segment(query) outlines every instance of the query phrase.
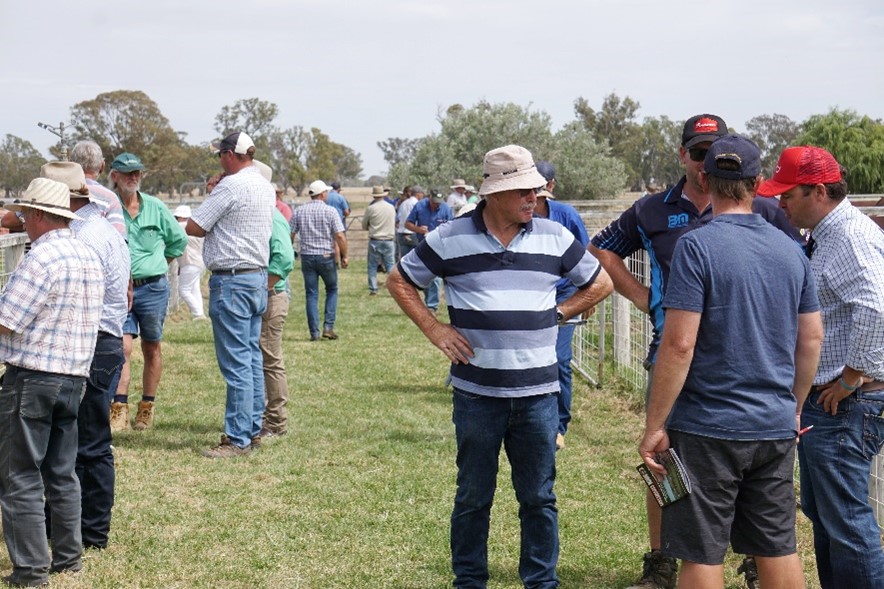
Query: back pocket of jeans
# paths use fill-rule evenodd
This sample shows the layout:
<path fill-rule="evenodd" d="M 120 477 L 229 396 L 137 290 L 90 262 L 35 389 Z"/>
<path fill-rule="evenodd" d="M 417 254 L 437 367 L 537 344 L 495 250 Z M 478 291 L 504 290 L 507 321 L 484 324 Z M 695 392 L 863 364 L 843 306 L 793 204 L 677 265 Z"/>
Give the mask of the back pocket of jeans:
<path fill-rule="evenodd" d="M 61 382 L 56 379 L 39 379 L 23 378 L 21 388 L 21 417 L 38 421 L 49 420 L 52 414 L 62 386 Z"/>

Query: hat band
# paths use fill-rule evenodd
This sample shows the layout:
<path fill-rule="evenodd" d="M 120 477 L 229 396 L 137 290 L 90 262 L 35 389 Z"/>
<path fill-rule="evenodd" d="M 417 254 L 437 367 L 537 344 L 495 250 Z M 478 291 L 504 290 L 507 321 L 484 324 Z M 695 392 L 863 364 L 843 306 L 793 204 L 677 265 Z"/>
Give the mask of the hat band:
<path fill-rule="evenodd" d="M 537 166 L 533 163 L 531 166 L 524 168 L 517 168 L 500 172 L 490 173 L 484 173 L 482 177 L 486 179 L 493 176 L 499 176 L 503 177 L 514 174 L 531 170 Z"/>
<path fill-rule="evenodd" d="M 64 206 L 38 202 L 34 198 L 29 201 L 24 201 L 20 199 L 13 200 L 13 204 L 26 205 L 39 206 L 67 211 L 70 211 L 70 208 Z"/>

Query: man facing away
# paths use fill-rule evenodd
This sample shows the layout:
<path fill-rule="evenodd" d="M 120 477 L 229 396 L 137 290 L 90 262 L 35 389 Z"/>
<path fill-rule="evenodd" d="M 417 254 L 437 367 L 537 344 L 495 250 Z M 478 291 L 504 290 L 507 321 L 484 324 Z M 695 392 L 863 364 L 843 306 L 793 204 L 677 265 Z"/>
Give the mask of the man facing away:
<path fill-rule="evenodd" d="M 711 197 L 714 220 L 682 236 L 677 243 L 663 305 L 667 316 L 647 410 L 645 435 L 638 450 L 647 465 L 662 475 L 667 471 L 655 461 L 655 454 L 675 448 L 692 482 L 692 493 L 662 509 L 662 550 L 665 555 L 684 560 L 678 587 L 696 589 L 723 587 L 723 561 L 730 542 L 735 552 L 755 555 L 761 587 L 789 589 L 804 588 L 802 568 L 796 552 L 793 469 L 800 410 L 816 369 L 823 332 L 813 275 L 798 244 L 753 212 L 751 203 L 760 182 L 760 151 L 748 138 L 730 134 L 711 143 L 699 180 Z"/>
<path fill-rule="evenodd" d="M 96 344 L 104 292 L 104 278 L 101 265 L 94 251 L 75 237 L 68 225 L 77 216 L 69 210 L 69 186 L 41 177 L 32 181 L 19 202 L 6 205 L 10 210 L 22 212 L 32 247 L 11 276 L 0 298 L 0 357 L 6 366 L 0 390 L 0 411 L 4 416 L 0 430 L 0 511 L 12 572 L 2 580 L 11 586 L 39 586 L 48 584 L 48 574 L 82 569 L 80 486 L 75 470 L 78 447 L 77 414 Z M 43 499 L 49 503 L 52 522 L 52 553 L 50 558 Z"/>
<path fill-rule="evenodd" d="M 116 190 L 123 208 L 130 252 L 133 289 L 131 308 L 124 326 L 124 347 L 125 361 L 110 411 L 111 428 L 114 432 L 129 429 L 128 393 L 131 377 L 131 355 L 134 338 L 140 336 L 144 362 L 142 378 L 143 389 L 134 424 L 136 430 L 148 429 L 153 425 L 155 400 L 162 373 L 161 339 L 168 306 L 169 284 L 166 276 L 169 266 L 168 262 L 182 254 L 187 244 L 187 236 L 164 203 L 149 194 L 140 191 L 141 182 L 144 166 L 136 154 L 122 153 L 112 162 L 110 176 L 111 184 Z"/>
<path fill-rule="evenodd" d="M 519 572 L 525 587 L 547 589 L 559 586 L 556 570 L 559 550 L 557 507 L 554 493 L 558 386 L 555 349 L 557 323 L 577 315 L 603 299 L 613 289 L 606 273 L 578 241 L 562 226 L 549 220 L 532 218 L 537 189 L 545 180 L 536 170 L 531 153 L 519 146 L 512 145 L 489 151 L 484 158 L 484 181 L 479 192 L 486 197 L 473 214 L 443 224 L 402 260 L 388 278 L 388 290 L 406 314 L 451 363 L 458 474 L 454 507 L 451 519 L 451 554 L 456 588 L 485 588 L 488 578 L 487 539 L 502 443 L 511 464 L 522 532 Z M 445 280 L 451 325 L 441 323 L 421 301 L 418 291 L 439 275 Z M 563 275 L 576 284 L 580 290 L 557 306 L 555 302 L 555 284 Z"/>
<path fill-rule="evenodd" d="M 685 121 L 678 156 L 686 175 L 671 189 L 639 199 L 617 219 L 592 238 L 589 249 L 610 275 L 617 292 L 628 299 L 640 310 L 648 314 L 653 331 L 645 366 L 648 371 L 648 386 L 652 385 L 654 364 L 664 322 L 662 302 L 669 275 L 671 259 L 677 240 L 685 233 L 709 222 L 713 218 L 709 195 L 698 177 L 703 168 L 705 155 L 712 141 L 727 134 L 727 126 L 722 118 L 712 114 L 699 114 Z M 677 581 L 677 561 L 663 557 L 660 551 L 660 531 L 661 511 L 649 490 L 646 495 L 650 549 L 644 556 L 642 577 L 631 589 L 673 589 Z M 779 209 L 775 200 L 759 197 L 752 201 L 753 212 L 758 213 L 781 230 L 799 238 L 797 233 Z M 634 277 L 623 260 L 642 248 L 648 252 L 650 287 L 646 287 Z"/>
<path fill-rule="evenodd" d="M 367 261 L 367 275 L 369 292 L 370 296 L 377 295 L 378 284 L 377 279 L 378 265 L 382 263 L 385 272 L 389 274 L 395 264 L 395 227 L 396 213 L 395 208 L 384 199 L 390 191 L 380 186 L 373 186 L 372 191 L 372 201 L 367 208 L 362 218 L 362 228 L 368 231 L 369 239 Z"/>
<path fill-rule="evenodd" d="M 418 202 L 424 198 L 425 191 L 423 187 L 419 185 L 415 185 L 410 188 L 410 193 L 400 204 L 397 210 L 397 232 L 396 236 L 397 240 L 398 254 L 400 259 L 417 246 L 418 242 L 417 236 L 413 230 L 408 229 L 406 223 L 411 212 Z"/>
<path fill-rule="evenodd" d="M 250 137 L 243 132 L 233 132 L 217 144 L 219 160 L 225 175 L 189 220 L 186 227 L 187 234 L 205 238 L 203 256 L 207 268 L 211 271 L 209 313 L 212 322 L 215 348 L 219 368 L 226 382 L 226 398 L 224 431 L 219 444 L 201 453 L 208 458 L 229 458 L 248 454 L 253 448 L 252 440 L 259 436 L 262 426 L 265 393 L 262 355 L 259 345 L 262 317 L 267 305 L 267 270 L 272 213 L 275 209 L 275 195 L 271 185 L 252 163 L 255 147 Z"/>
<path fill-rule="evenodd" d="M 813 524 L 817 569 L 822 589 L 884 589 L 884 559 L 880 530 L 868 498 L 871 462 L 884 443 L 884 234 L 875 223 L 846 200 L 847 186 L 838 163 L 830 153 L 818 147 L 789 147 L 781 155 L 773 178 L 760 186 L 759 194 L 780 196 L 780 205 L 795 226 L 812 230 L 806 251 L 817 283 L 825 333 L 819 365 L 802 412 L 802 426 L 814 428 L 803 436 L 798 448 L 801 483 L 801 508 Z"/>
<path fill-rule="evenodd" d="M 323 339 L 335 340 L 339 337 L 334 330 L 336 316 L 338 293 L 337 267 L 335 262 L 336 248 L 340 252 L 342 268 L 348 268 L 347 243 L 341 218 L 335 209 L 325 204 L 325 199 L 330 189 L 323 181 L 317 180 L 309 185 L 308 191 L 312 201 L 295 209 L 290 222 L 292 238 L 297 234 L 299 239 L 302 270 L 305 286 L 305 301 L 308 326 L 311 341 Z M 322 331 L 320 335 L 320 322 L 318 306 L 320 277 L 325 285 L 326 293 Z"/>

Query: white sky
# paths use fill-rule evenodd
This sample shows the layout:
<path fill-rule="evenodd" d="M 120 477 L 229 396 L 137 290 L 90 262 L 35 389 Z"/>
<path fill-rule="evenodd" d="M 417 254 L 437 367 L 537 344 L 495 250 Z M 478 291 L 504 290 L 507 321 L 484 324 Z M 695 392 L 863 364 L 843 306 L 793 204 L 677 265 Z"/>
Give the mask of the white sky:
<path fill-rule="evenodd" d="M 279 105 L 278 125 L 316 127 L 362 154 L 365 177 L 387 168 L 376 142 L 392 136 L 419 137 L 438 130 L 437 112 L 456 102 L 469 107 L 482 99 L 513 102 L 550 113 L 557 128 L 573 119 L 573 100 L 582 95 L 596 109 L 610 91 L 640 101 L 639 117 L 665 115 L 680 121 L 700 112 L 715 112 L 740 132 L 750 117 L 781 112 L 798 122 L 836 106 L 884 119 L 884 3 L 879 0 L 751 0 L 720 2 L 697 0 L 423 0 L 267 0 L 33 1 L 0 0 L 0 138 L 8 132 L 23 137 L 45 152 L 56 138 L 35 124 L 67 122 L 71 106 L 107 90 L 144 90 L 192 144 L 214 139 L 213 121 L 220 108 L 241 98 L 258 97 Z"/>

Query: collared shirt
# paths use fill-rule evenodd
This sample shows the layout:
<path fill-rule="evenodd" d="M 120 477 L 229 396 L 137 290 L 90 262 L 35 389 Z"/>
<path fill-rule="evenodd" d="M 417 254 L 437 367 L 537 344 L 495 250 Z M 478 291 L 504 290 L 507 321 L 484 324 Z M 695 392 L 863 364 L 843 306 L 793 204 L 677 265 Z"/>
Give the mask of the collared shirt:
<path fill-rule="evenodd" d="M 582 219 L 578 211 L 571 206 L 552 199 L 547 198 L 548 214 L 548 219 L 556 222 L 562 225 L 571 232 L 574 236 L 585 248 L 589 243 L 589 237 Z M 561 278 L 557 284 L 557 294 L 556 299 L 557 303 L 564 301 L 576 292 L 576 287 L 566 278 Z"/>
<path fill-rule="evenodd" d="M 345 222 L 346 214 L 350 209 L 349 203 L 343 195 L 334 190 L 330 190 L 327 194 L 325 204 L 332 207 L 337 210 L 343 223 Z"/>
<path fill-rule="evenodd" d="M 455 191 L 449 194 L 446 200 L 446 203 L 452 210 L 455 214 L 462 207 L 467 204 L 467 198 L 462 194 Z"/>
<path fill-rule="evenodd" d="M 105 288 L 99 330 L 122 338 L 122 329 L 128 313 L 128 288 L 130 272 L 130 259 L 129 250 L 124 240 L 114 229 L 103 215 L 99 206 L 95 203 L 89 203 L 79 209 L 76 213 L 82 220 L 71 220 L 70 226 L 78 239 L 90 247 L 96 254 L 101 264 L 105 279 Z"/>
<path fill-rule="evenodd" d="M 192 219 L 200 227 L 206 231 L 203 254 L 204 263 L 209 270 L 225 270 L 241 268 L 267 268 L 269 256 L 269 244 L 272 222 L 272 214 L 275 209 L 275 192 L 272 185 L 262 176 L 256 167 L 248 166 L 234 174 L 226 176 L 219 182 L 204 202 L 194 213 Z"/>
<path fill-rule="evenodd" d="M 825 384 L 839 378 L 845 366 L 849 366 L 878 381 L 884 381 L 884 233 L 873 221 L 844 199 L 813 228 L 812 237 L 815 243 L 810 264 L 817 282 L 825 335 L 822 346 L 820 362 L 814 384 Z"/>
<path fill-rule="evenodd" d="M 70 229 L 59 229 L 48 232 L 33 242 L 31 249 L 10 277 L 7 287 L 0 296 L 0 323 L 12 331 L 10 335 L 0 335 L 0 359 L 17 367 L 65 375 L 88 376 L 96 342 L 104 293 L 104 276 L 97 255 L 87 246 L 76 238 Z"/>
<path fill-rule="evenodd" d="M 401 203 L 397 211 L 397 233 L 413 234 L 414 232 L 406 228 L 405 224 L 409 216 L 415 205 L 419 202 L 417 198 L 413 196 L 410 196 Z"/>
<path fill-rule="evenodd" d="M 164 203 L 158 199 L 146 193 L 138 192 L 137 197 L 140 202 L 139 212 L 133 220 L 127 209 L 123 209 L 127 230 L 132 270 L 132 278 L 136 280 L 164 274 L 168 271 L 167 259 L 179 257 L 183 252 L 187 243 L 187 236 Z"/>
<path fill-rule="evenodd" d="M 396 212 L 393 206 L 382 199 L 375 199 L 367 208 L 363 216 L 362 223 L 362 228 L 368 231 L 369 239 L 384 240 L 392 240 L 395 236 L 395 228 Z"/>
<path fill-rule="evenodd" d="M 457 388 L 480 395 L 511 398 L 553 393 L 559 390 L 556 344 L 558 330 L 555 307 L 555 286 L 560 277 L 566 277 L 580 288 L 589 287 L 600 271 L 600 264 L 562 225 L 545 219 L 533 219 L 522 226 L 521 230 L 506 247 L 487 230 L 482 213 L 487 203 L 481 202 L 473 214 L 443 224 L 401 260 L 398 267 L 404 278 L 417 288 L 425 288 L 437 276 L 444 279 L 450 322 L 470 343 L 475 354 L 468 364 L 452 364 L 450 381 Z"/>
<path fill-rule="evenodd" d="M 280 292 L 286 290 L 286 279 L 293 268 L 294 262 L 294 251 L 292 245 L 288 223 L 280 211 L 274 210 L 272 217 L 272 229 L 269 244 L 269 259 L 267 272 L 281 278 L 274 286 L 274 292 Z"/>
<path fill-rule="evenodd" d="M 103 216 L 121 236 L 125 240 L 128 238 L 126 224 L 123 213 L 121 203 L 116 193 L 98 183 L 98 182 L 87 177 L 86 181 L 87 187 L 90 193 L 90 200 L 100 208 Z"/>
<path fill-rule="evenodd" d="M 334 236 L 344 231 L 343 223 L 337 210 L 327 205 L 321 199 L 315 199 L 310 202 L 295 209 L 290 222 L 291 233 L 298 235 L 301 255 L 328 255 L 334 253 Z"/>
<path fill-rule="evenodd" d="M 435 211 L 431 207 L 431 199 L 425 198 L 418 202 L 411 211 L 406 220 L 411 223 L 417 226 L 426 226 L 431 232 L 442 224 L 451 220 L 454 218 L 451 210 L 446 203 L 439 203 Z M 426 236 L 422 234 L 418 234 L 420 240 Z"/>
<path fill-rule="evenodd" d="M 612 251 L 623 259 L 641 249 L 647 250 L 650 268 L 649 317 L 654 329 L 647 358 L 648 363 L 654 363 L 662 333 L 664 318 L 662 303 L 669 275 L 671 259 L 678 239 L 685 233 L 710 222 L 713 218 L 711 204 L 701 213 L 689 199 L 682 197 L 686 180 L 684 176 L 679 183 L 669 190 L 640 198 L 615 220 L 592 238 L 591 243 L 600 249 Z M 756 197 L 753 201 L 752 210 L 795 240 L 800 239 L 800 235 L 787 219 L 774 198 Z"/>

